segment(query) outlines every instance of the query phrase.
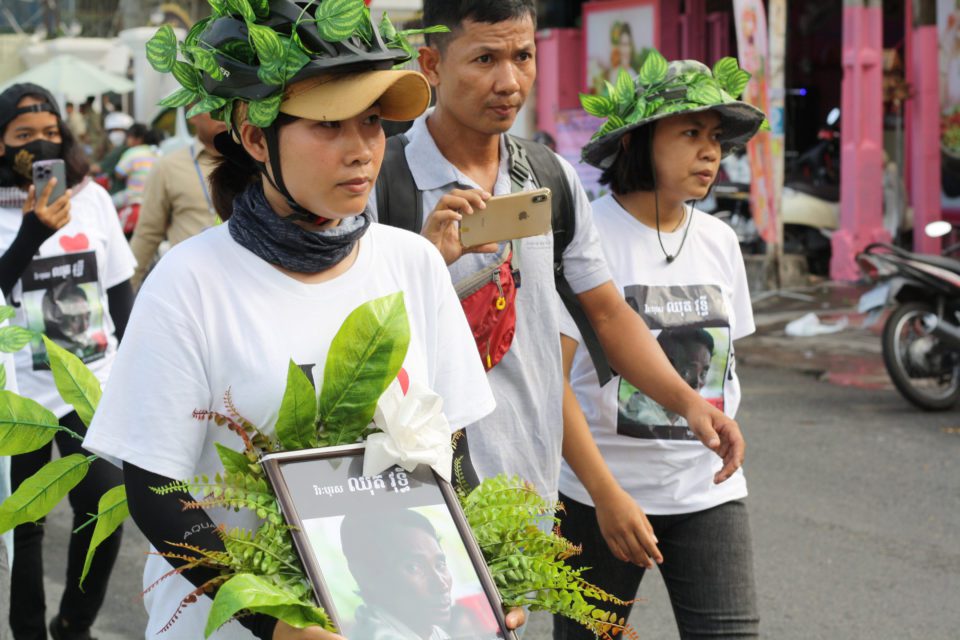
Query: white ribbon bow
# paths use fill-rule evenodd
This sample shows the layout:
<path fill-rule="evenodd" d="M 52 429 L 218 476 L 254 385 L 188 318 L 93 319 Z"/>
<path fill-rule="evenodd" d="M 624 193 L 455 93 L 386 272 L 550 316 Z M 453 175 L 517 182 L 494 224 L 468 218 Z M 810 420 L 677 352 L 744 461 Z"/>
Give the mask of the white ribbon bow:
<path fill-rule="evenodd" d="M 363 475 L 369 477 L 374 476 L 395 465 L 399 465 L 410 473 L 420 464 L 428 465 L 448 482 L 450 481 L 453 455 L 449 424 L 442 410 L 443 399 L 425 386 L 416 382 L 411 382 L 407 394 L 403 393 L 399 383 L 396 379 L 381 396 L 374 417 L 374 422 L 383 432 L 367 436 L 364 460 Z"/>

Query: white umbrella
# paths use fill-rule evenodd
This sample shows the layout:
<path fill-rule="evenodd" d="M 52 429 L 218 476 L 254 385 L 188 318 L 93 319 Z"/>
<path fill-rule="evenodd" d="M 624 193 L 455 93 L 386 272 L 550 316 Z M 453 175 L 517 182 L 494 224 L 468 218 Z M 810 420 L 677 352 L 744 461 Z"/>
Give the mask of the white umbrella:
<path fill-rule="evenodd" d="M 81 98 L 92 95 L 100 95 L 107 92 L 126 93 L 134 90 L 134 83 L 123 77 L 110 73 L 71 55 L 63 54 L 55 57 L 47 62 L 26 71 L 0 85 L 0 90 L 17 83 L 30 82 L 45 88 L 52 93 L 73 98 Z"/>

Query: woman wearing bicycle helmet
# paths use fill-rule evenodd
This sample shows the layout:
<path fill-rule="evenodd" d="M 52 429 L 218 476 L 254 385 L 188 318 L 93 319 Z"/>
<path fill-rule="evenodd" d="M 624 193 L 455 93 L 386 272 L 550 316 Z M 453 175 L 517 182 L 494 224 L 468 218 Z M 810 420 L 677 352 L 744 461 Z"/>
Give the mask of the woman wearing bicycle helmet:
<path fill-rule="evenodd" d="M 410 344 L 403 367 L 412 382 L 424 384 L 439 394 L 452 429 L 461 429 L 491 411 L 494 404 L 465 319 L 439 253 L 419 235 L 373 224 L 365 206 L 384 154 L 382 119 L 411 120 L 427 108 L 430 88 L 420 73 L 391 70 L 392 65 L 409 57 L 404 50 L 387 46 L 365 11 L 352 36 L 333 42 L 324 39 L 312 15 L 319 4 L 272 2 L 269 16 L 218 15 L 187 36 L 187 47 L 206 47 L 216 59 L 219 79 L 192 69 L 178 68 L 178 80 L 189 70 L 187 100 L 199 99 L 200 109 L 214 106 L 233 128 L 216 140 L 225 159 L 210 177 L 211 197 L 224 223 L 176 246 L 159 262 L 141 288 L 118 361 L 114 382 L 105 392 L 85 443 L 90 449 L 122 463 L 131 515 L 157 550 L 175 551 L 168 541 L 214 550 L 223 548 L 216 526 L 256 528 L 246 514 L 181 510 L 182 493 L 158 497 L 149 488 L 222 470 L 215 444 L 241 449 L 240 439 L 222 427 L 205 426 L 191 416 L 196 409 L 238 413 L 269 433 L 273 430 L 291 359 L 319 386 L 330 342 L 353 308 L 384 295 L 403 292 L 410 325 Z M 209 592 L 182 608 L 181 601 L 217 574 L 153 555 L 147 559 L 144 582 L 149 620 L 144 637 L 191 640 L 202 637 L 213 594 Z M 329 638 L 333 635 L 319 628 L 297 629 L 260 613 L 224 625 L 211 638 Z M 264 37 L 289 46 L 296 29 L 300 67 L 281 69 L 282 86 L 269 85 L 274 62 L 262 48 Z M 173 60 L 164 57 L 155 65 L 166 69 Z M 241 37 L 249 31 L 257 49 Z"/>

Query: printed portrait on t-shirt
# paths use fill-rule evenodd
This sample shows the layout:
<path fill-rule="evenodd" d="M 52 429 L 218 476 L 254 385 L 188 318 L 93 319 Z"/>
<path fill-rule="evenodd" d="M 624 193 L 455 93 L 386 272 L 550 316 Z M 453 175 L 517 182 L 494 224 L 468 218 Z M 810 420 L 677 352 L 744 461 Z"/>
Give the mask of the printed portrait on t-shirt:
<path fill-rule="evenodd" d="M 724 385 L 730 364 L 731 342 L 729 320 L 721 289 L 714 285 L 699 285 L 656 287 L 636 285 L 624 288 L 627 303 L 639 313 L 653 333 L 668 359 L 685 382 L 719 410 L 724 410 Z M 696 440 L 683 417 L 663 407 L 622 378 L 618 390 L 617 431 L 619 435 L 647 439 Z"/>
<path fill-rule="evenodd" d="M 22 277 L 22 304 L 28 328 L 46 336 L 87 363 L 103 358 L 109 342 L 104 327 L 104 314 L 95 251 L 33 259 Z M 46 347 L 38 336 L 31 343 L 33 369 L 49 369 Z"/>

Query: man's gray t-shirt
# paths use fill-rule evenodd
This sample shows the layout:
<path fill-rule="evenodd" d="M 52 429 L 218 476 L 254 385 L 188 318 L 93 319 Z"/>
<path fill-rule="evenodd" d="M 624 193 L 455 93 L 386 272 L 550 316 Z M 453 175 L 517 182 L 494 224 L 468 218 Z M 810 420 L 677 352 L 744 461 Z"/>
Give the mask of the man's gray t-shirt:
<path fill-rule="evenodd" d="M 516 299 L 517 320 L 515 337 L 507 354 L 487 375 L 497 404 L 496 409 L 468 432 L 471 460 L 481 479 L 499 474 L 516 475 L 533 483 L 544 498 L 553 499 L 557 496 L 563 432 L 562 408 L 563 382 L 559 334 L 561 301 L 555 289 L 553 270 L 553 235 L 549 233 L 514 242 L 522 280 Z M 576 213 L 575 236 L 563 254 L 564 272 L 574 292 L 583 293 L 612 279 L 591 217 L 589 201 L 572 166 L 560 157 L 568 183 L 572 186 Z M 429 112 L 415 121 L 407 136 L 406 157 L 418 189 L 423 192 L 423 217 L 425 221 L 443 195 L 454 189 L 481 188 L 445 159 L 437 147 L 426 125 Z M 448 267 L 454 284 L 497 260 L 496 254 L 467 254 Z M 501 138 L 501 161 L 493 196 L 512 192 L 505 141 Z M 370 204 L 375 214 L 376 198 L 372 194 Z M 530 180 L 525 190 L 533 190 L 537 186 Z"/>

